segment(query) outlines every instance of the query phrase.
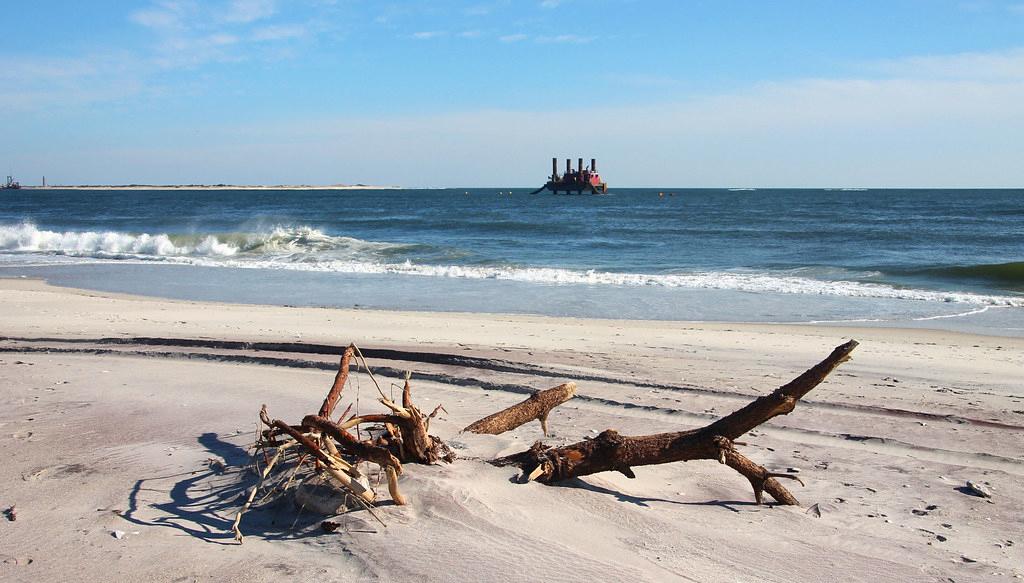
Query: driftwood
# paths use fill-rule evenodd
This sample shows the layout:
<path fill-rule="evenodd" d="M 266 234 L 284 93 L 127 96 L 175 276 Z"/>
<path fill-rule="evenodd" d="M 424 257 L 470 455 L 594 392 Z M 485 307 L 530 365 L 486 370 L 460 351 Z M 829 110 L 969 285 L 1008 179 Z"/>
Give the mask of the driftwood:
<path fill-rule="evenodd" d="M 553 408 L 573 398 L 576 393 L 576 383 L 569 382 L 549 389 L 533 393 L 529 398 L 517 404 L 479 420 L 466 427 L 464 431 L 480 434 L 488 434 L 497 435 L 516 428 L 530 421 L 536 420 L 540 422 L 543 434 L 548 435 L 547 419 L 550 412 Z"/>
<path fill-rule="evenodd" d="M 354 417 L 339 425 L 338 429 L 343 431 L 361 424 L 370 423 L 382 424 L 385 430 L 384 434 L 377 437 L 373 442 L 377 446 L 386 448 L 396 457 L 404 463 L 435 464 L 438 460 L 449 462 L 454 461 L 454 455 L 443 441 L 436 437 L 428 434 L 429 422 L 443 407 L 439 405 L 430 415 L 426 415 L 412 403 L 410 377 L 407 375 L 403 389 L 401 407 L 382 394 L 379 401 L 392 411 L 390 414 L 377 414 Z"/>
<path fill-rule="evenodd" d="M 716 460 L 736 470 L 750 481 L 758 503 L 762 503 L 762 492 L 766 491 L 781 504 L 798 505 L 797 499 L 779 483 L 777 478 L 800 479 L 795 476 L 771 472 L 735 451 L 736 439 L 748 431 L 776 416 L 791 413 L 799 399 L 823 381 L 831 371 L 848 359 L 857 342 L 851 341 L 836 348 L 827 358 L 792 381 L 768 395 L 759 398 L 741 409 L 702 428 L 686 431 L 633 437 L 623 436 L 610 428 L 593 439 L 553 449 L 537 441 L 529 450 L 492 461 L 496 465 L 517 465 L 522 471 L 521 481 L 555 482 L 606 471 L 617 471 L 631 478 L 635 477 L 632 467 L 702 459 Z"/>
<path fill-rule="evenodd" d="M 241 542 L 240 522 L 244 513 L 255 503 L 259 490 L 269 489 L 263 500 L 287 491 L 294 484 L 310 481 L 313 485 L 327 481 L 379 520 L 373 508 L 377 497 L 360 465 L 367 461 L 380 467 L 386 475 L 391 498 L 398 506 L 408 503 L 397 486 L 404 464 L 432 464 L 455 459 L 443 440 L 429 434 L 430 420 L 444 409 L 439 405 L 427 416 L 413 403 L 410 375 L 406 375 L 400 405 L 385 395 L 358 348 L 351 344 L 343 353 L 335 379 L 317 414 L 306 415 L 297 426 L 269 416 L 264 404 L 259 416 L 266 429 L 259 434 L 254 462 L 262 458 L 265 466 L 258 472 L 259 482 L 250 492 L 232 527 L 237 539 Z M 616 471 L 634 479 L 633 467 L 701 459 L 719 460 L 749 479 L 759 505 L 765 491 L 781 504 L 798 505 L 797 499 L 779 483 L 778 477 L 801 481 L 794 475 L 773 473 L 736 451 L 739 437 L 775 416 L 789 414 L 800 399 L 825 379 L 837 366 L 848 360 L 857 342 L 851 341 L 836 348 L 827 358 L 777 390 L 706 426 L 686 431 L 640 436 L 623 436 L 611 428 L 591 439 L 561 447 L 549 447 L 538 440 L 529 450 L 489 462 L 497 466 L 517 465 L 521 471 L 520 481 L 552 483 L 605 471 Z M 553 408 L 575 396 L 576 384 L 571 382 L 534 394 L 524 401 L 469 425 L 464 431 L 497 435 L 537 419 L 547 435 L 547 417 Z M 386 413 L 347 416 L 351 406 L 336 421 L 331 419 L 344 391 L 353 358 L 359 358 L 374 384 Z M 361 427 L 365 440 L 349 431 Z M 276 479 L 277 484 L 267 489 L 266 485 Z"/>
<path fill-rule="evenodd" d="M 455 457 L 441 439 L 428 434 L 429 420 L 444 408 L 439 405 L 430 415 L 423 414 L 412 402 L 410 378 L 406 377 L 401 406 L 388 399 L 378 385 L 379 401 L 390 410 L 389 414 L 354 416 L 344 421 L 332 422 L 331 417 L 340 399 L 349 375 L 350 364 L 356 355 L 365 363 L 356 345 L 350 345 L 343 353 L 335 379 L 318 412 L 304 417 L 299 425 L 291 425 L 279 419 L 271 419 L 264 404 L 260 412 L 260 420 L 267 428 L 261 432 L 254 459 L 263 453 L 265 465 L 259 476 L 259 483 L 250 491 L 245 503 L 236 516 L 232 528 L 237 541 L 243 541 L 240 525 L 243 515 L 254 504 L 257 493 L 271 477 L 276 467 L 290 466 L 291 474 L 280 491 L 286 491 L 301 476 L 297 481 L 326 479 L 348 494 L 350 499 L 370 512 L 379 520 L 372 508 L 376 498 L 367 478 L 358 468 L 360 462 L 373 462 L 385 472 L 392 501 L 399 506 L 408 503 L 397 486 L 403 463 L 433 464 L 440 460 L 451 462 Z M 348 431 L 363 424 L 379 424 L 381 429 L 368 429 L 369 439 L 361 440 Z"/>
<path fill-rule="evenodd" d="M 318 416 L 325 418 L 330 418 L 337 404 L 348 378 L 351 360 L 355 352 L 355 345 L 353 344 L 346 348 L 343 353 L 335 379 L 319 411 Z"/>

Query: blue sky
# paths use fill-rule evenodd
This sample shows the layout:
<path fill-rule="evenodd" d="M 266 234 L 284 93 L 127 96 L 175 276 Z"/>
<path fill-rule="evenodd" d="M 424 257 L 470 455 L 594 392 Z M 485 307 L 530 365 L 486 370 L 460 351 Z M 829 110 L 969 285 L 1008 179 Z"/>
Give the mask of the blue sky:
<path fill-rule="evenodd" d="M 1024 1 L 759 2 L 606 0 L 526 0 L 390 2 L 307 0 L 142 1 L 5 3 L 0 40 L 0 167 L 31 185 L 46 175 L 51 183 L 367 183 L 412 186 L 533 186 L 542 183 L 552 156 L 596 158 L 612 186 L 879 186 L 1024 187 Z"/>

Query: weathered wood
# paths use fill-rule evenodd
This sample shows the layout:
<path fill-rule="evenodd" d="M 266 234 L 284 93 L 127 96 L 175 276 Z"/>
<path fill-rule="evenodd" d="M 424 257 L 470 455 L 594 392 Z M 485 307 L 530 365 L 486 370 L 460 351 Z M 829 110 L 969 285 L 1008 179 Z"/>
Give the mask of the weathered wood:
<path fill-rule="evenodd" d="M 540 422 L 544 436 L 548 436 L 547 423 L 548 415 L 553 408 L 573 398 L 576 392 L 576 383 L 569 382 L 549 389 L 536 392 L 524 401 L 481 419 L 467 426 L 464 430 L 475 433 L 497 435 L 516 428 L 530 421 L 536 420 Z"/>
<path fill-rule="evenodd" d="M 388 435 L 381 435 L 374 440 L 374 445 L 387 448 L 395 457 L 403 463 L 433 464 L 439 461 L 452 462 L 455 456 L 440 438 L 428 434 L 429 419 L 442 407 L 437 408 L 429 415 L 425 415 L 412 401 L 410 380 L 407 376 L 403 389 L 401 406 L 383 396 L 378 400 L 393 412 L 389 414 L 373 414 L 354 417 L 335 426 L 343 431 L 361 424 L 372 423 L 384 425 Z"/>
<path fill-rule="evenodd" d="M 318 416 L 329 419 L 340 397 L 348 378 L 350 362 L 355 350 L 355 346 L 350 344 L 343 353 L 335 379 L 319 411 Z"/>
<path fill-rule="evenodd" d="M 399 475 L 402 470 L 400 461 L 386 449 L 364 442 L 359 441 L 347 431 L 328 419 L 318 416 L 308 415 L 302 419 L 302 427 L 317 431 L 333 439 L 337 444 L 341 452 L 350 455 L 376 463 L 383 468 L 393 467 Z"/>
<path fill-rule="evenodd" d="M 797 401 L 826 378 L 838 365 L 848 360 L 857 343 L 852 341 L 838 347 L 824 360 L 784 386 L 711 424 L 694 430 L 632 437 L 624 436 L 610 429 L 589 440 L 553 449 L 537 441 L 529 450 L 492 461 L 497 465 L 515 465 L 521 467 L 523 479 L 551 483 L 605 471 L 618 471 L 631 478 L 635 477 L 632 467 L 702 459 L 712 459 L 728 465 L 746 477 L 752 483 L 757 501 L 761 503 L 761 492 L 766 491 L 782 504 L 797 505 L 797 500 L 775 478 L 798 478 L 789 475 L 772 473 L 735 451 L 734 440 L 751 429 L 778 415 L 786 414 L 793 410 Z"/>
<path fill-rule="evenodd" d="M 834 349 L 828 357 L 793 380 L 770 394 L 759 398 L 737 411 L 717 421 L 704 429 L 709 433 L 735 439 L 757 426 L 776 416 L 788 414 L 794 409 L 797 401 L 818 385 L 837 367 L 850 359 L 850 354 L 859 345 L 854 339 Z"/>
<path fill-rule="evenodd" d="M 265 408 L 261 413 L 261 417 L 266 424 L 274 428 L 280 429 L 283 433 L 288 435 L 301 445 L 310 454 L 323 465 L 324 469 L 343 487 L 362 501 L 368 510 L 374 499 L 374 492 L 365 489 L 349 475 L 339 469 L 339 464 L 327 454 L 311 439 L 281 420 L 275 420 L 271 421 L 265 417 Z"/>
<path fill-rule="evenodd" d="M 420 409 L 413 404 L 411 397 L 411 382 L 407 375 L 403 389 L 402 408 L 410 415 L 406 417 L 399 417 L 394 424 L 398 428 L 400 436 L 399 448 L 402 454 L 398 458 L 408 462 L 424 464 L 434 464 L 440 460 L 451 462 L 454 458 L 447 446 L 439 438 L 429 435 L 427 431 L 428 416 L 424 415 Z"/>

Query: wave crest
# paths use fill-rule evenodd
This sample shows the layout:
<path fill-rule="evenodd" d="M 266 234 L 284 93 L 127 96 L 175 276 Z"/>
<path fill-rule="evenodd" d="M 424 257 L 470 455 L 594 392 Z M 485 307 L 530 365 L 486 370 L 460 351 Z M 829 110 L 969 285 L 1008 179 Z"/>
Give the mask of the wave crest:
<path fill-rule="evenodd" d="M 541 284 L 568 284 L 728 290 L 765 293 L 803 294 L 969 304 L 979 306 L 1024 307 L 1024 297 L 1017 295 L 988 295 L 966 292 L 900 288 L 888 284 L 843 280 L 858 276 L 817 270 L 788 272 L 712 271 L 663 274 L 628 273 L 591 270 L 503 265 L 450 265 L 459 256 L 451 252 L 441 260 L 449 264 L 431 264 L 430 260 L 414 262 L 405 258 L 415 254 L 421 258 L 439 250 L 431 245 L 367 241 L 350 237 L 332 236 L 312 227 L 278 227 L 262 232 L 185 235 L 81 231 L 58 232 L 39 229 L 28 222 L 16 225 L 0 225 L 0 253 L 65 256 L 78 259 L 158 261 L 206 266 L 258 269 L 277 269 L 358 274 L 387 274 L 484 280 L 489 279 Z M 1020 278 L 1024 262 L 963 268 L 962 276 Z"/>
<path fill-rule="evenodd" d="M 311 227 L 276 227 L 267 232 L 182 235 L 131 233 L 112 231 L 68 231 L 62 232 L 43 230 L 30 223 L 22 223 L 14 226 L 0 226 L 0 252 L 57 254 L 75 257 L 157 259 L 190 258 L 224 258 L 240 256 L 290 258 L 325 256 L 332 258 L 388 255 L 417 246 L 365 241 L 356 238 L 331 236 Z"/>
<path fill-rule="evenodd" d="M 41 252 L 83 257 L 96 257 L 103 258 L 127 256 L 174 257 L 195 255 L 217 257 L 227 257 L 237 253 L 238 247 L 219 241 L 213 234 L 202 238 L 192 245 L 175 243 L 168 234 L 133 234 L 114 231 L 95 232 L 91 231 L 69 231 L 61 232 L 41 230 L 28 222 L 13 226 L 0 226 L 0 251 L 26 253 Z"/>

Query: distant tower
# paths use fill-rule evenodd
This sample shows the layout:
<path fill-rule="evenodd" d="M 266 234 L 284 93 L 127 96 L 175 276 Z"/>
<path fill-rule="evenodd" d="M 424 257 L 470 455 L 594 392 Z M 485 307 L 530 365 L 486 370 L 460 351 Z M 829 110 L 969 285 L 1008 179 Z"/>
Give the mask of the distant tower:
<path fill-rule="evenodd" d="M 42 187 L 45 188 L 46 186 L 46 180 L 45 176 L 43 176 L 42 181 Z"/>

